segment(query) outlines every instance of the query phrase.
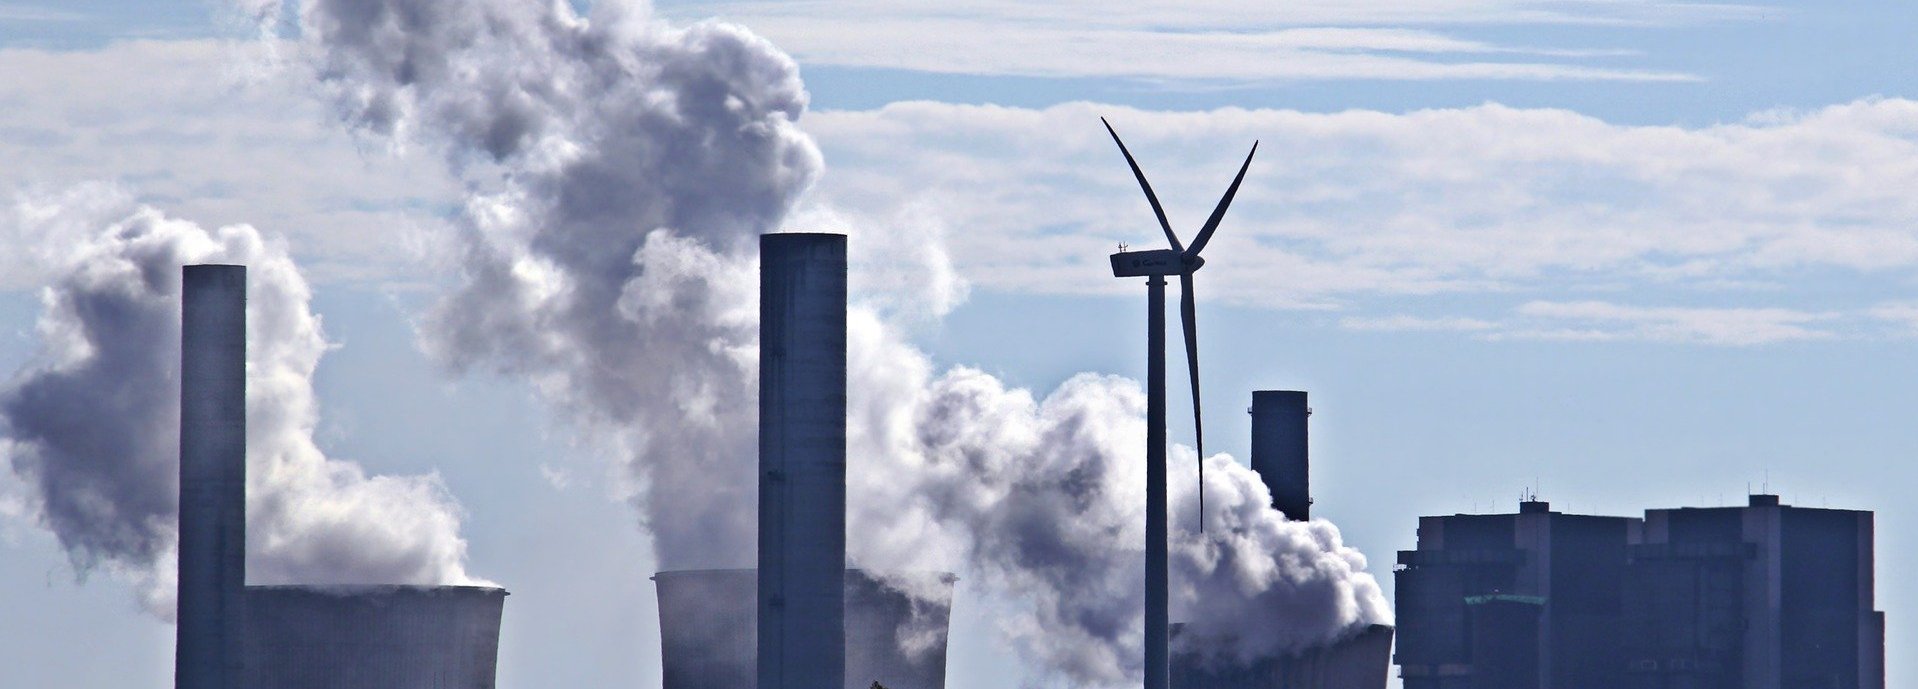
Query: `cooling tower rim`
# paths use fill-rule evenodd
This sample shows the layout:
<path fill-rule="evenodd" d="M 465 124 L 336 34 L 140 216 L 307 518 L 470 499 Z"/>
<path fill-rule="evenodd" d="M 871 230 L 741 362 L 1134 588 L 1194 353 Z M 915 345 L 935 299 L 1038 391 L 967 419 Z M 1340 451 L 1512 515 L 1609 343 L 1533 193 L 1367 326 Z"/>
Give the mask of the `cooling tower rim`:
<path fill-rule="evenodd" d="M 669 578 L 731 573 L 748 573 L 755 572 L 757 568 L 746 567 L 742 568 L 708 568 L 665 570 L 658 571 L 648 579 L 656 581 L 663 575 Z M 901 569 L 886 569 L 874 570 L 866 568 L 849 567 L 845 571 L 866 574 L 876 574 L 882 577 L 891 574 L 921 574 L 938 575 L 943 583 L 955 583 L 960 579 L 955 573 L 937 570 Z"/>
<path fill-rule="evenodd" d="M 776 236 L 795 236 L 818 237 L 834 237 L 845 238 L 850 236 L 844 233 L 828 232 L 794 232 L 776 231 L 762 234 L 761 237 Z"/>
<path fill-rule="evenodd" d="M 309 593 L 342 596 L 360 596 L 388 594 L 502 596 L 511 595 L 505 588 L 493 586 L 463 585 L 365 584 L 279 584 L 275 585 L 249 585 L 245 587 L 248 592 L 268 592 Z"/>

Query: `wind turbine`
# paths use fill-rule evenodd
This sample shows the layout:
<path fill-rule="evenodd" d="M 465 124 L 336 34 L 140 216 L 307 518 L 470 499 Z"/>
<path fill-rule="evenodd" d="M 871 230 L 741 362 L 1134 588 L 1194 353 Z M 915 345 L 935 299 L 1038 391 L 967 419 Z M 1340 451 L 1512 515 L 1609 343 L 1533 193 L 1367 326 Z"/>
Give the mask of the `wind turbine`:
<path fill-rule="evenodd" d="M 1171 248 L 1136 252 L 1122 250 L 1110 256 L 1114 277 L 1148 277 L 1148 395 L 1145 656 L 1145 689 L 1169 689 L 1169 614 L 1167 533 L 1165 351 L 1164 294 L 1167 275 L 1179 275 L 1182 290 L 1181 315 L 1193 404 L 1195 438 L 1200 462 L 1200 526 L 1203 531 L 1203 441 L 1196 339 L 1196 303 L 1192 275 L 1205 264 L 1199 254 L 1212 236 L 1242 182 L 1257 147 L 1256 141 L 1228 189 L 1189 246 L 1183 246 L 1167 219 L 1160 202 L 1137 163 L 1107 120 L 1101 119 L 1143 189 Z"/>

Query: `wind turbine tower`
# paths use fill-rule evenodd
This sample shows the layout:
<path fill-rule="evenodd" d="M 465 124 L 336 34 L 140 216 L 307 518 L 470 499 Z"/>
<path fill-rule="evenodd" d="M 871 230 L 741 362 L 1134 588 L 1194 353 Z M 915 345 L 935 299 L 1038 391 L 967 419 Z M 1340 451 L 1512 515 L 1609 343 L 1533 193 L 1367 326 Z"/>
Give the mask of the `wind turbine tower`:
<path fill-rule="evenodd" d="M 1229 187 L 1189 247 L 1182 245 L 1147 179 L 1111 125 L 1101 118 L 1142 188 L 1169 243 L 1170 249 L 1114 253 L 1110 258 L 1115 278 L 1147 277 L 1148 292 L 1148 345 L 1147 520 L 1146 536 L 1144 686 L 1148 689 L 1169 689 L 1169 621 L 1166 460 L 1165 341 L 1164 304 L 1165 276 L 1179 275 L 1182 289 L 1181 316 L 1193 403 L 1196 445 L 1200 463 L 1200 526 L 1204 524 L 1203 479 L 1203 441 L 1196 339 L 1196 305 L 1192 275 L 1205 264 L 1200 255 L 1237 192 L 1257 148 L 1257 141 Z"/>

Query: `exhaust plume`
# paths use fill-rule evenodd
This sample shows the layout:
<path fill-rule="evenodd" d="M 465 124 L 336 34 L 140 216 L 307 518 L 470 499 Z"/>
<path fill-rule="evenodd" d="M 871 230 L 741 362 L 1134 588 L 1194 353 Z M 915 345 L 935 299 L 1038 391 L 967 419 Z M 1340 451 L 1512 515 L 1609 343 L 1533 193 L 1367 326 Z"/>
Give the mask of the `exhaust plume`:
<path fill-rule="evenodd" d="M 397 148 L 422 145 L 439 152 L 470 188 L 451 253 L 457 283 L 421 324 L 425 347 L 455 372 L 483 369 L 528 381 L 561 417 L 617 450 L 619 469 L 662 569 L 749 567 L 754 552 L 757 329 L 755 234 L 780 231 L 824 166 L 813 142 L 796 127 L 808 100 L 793 60 L 742 28 L 711 22 L 676 29 L 658 23 L 637 3 L 602 0 L 583 18 L 568 3 L 491 0 L 309 0 L 301 8 L 303 46 L 320 82 L 350 128 Z M 807 227 L 851 233 L 855 284 L 912 285 L 916 297 L 867 299 L 849 315 L 849 545 L 854 563 L 872 570 L 950 570 L 972 578 L 1009 611 L 1003 631 L 1041 672 L 1081 686 L 1115 686 L 1138 676 L 1143 562 L 1143 395 L 1132 380 L 1085 374 L 1040 399 L 970 368 L 940 372 L 886 319 L 938 314 L 964 291 L 933 232 L 903 240 L 904 228 L 877 229 L 814 206 L 800 213 Z M 1196 619 L 1189 635 L 1218 640 L 1221 651 L 1251 658 L 1338 637 L 1389 617 L 1376 583 L 1328 522 L 1284 522 L 1250 472 L 1221 455 L 1209 459 L 1208 490 L 1222 496 L 1204 536 L 1182 532 L 1175 543 L 1175 606 Z M 1174 476 L 1174 500 L 1196 500 L 1196 484 Z M 1280 613 L 1297 623 L 1265 630 Z"/>
<path fill-rule="evenodd" d="M 566 4 L 501 0 L 314 1 L 304 5 L 302 21 L 320 80 L 351 127 L 401 147 L 420 141 L 438 147 L 475 190 L 466 202 L 456 248 L 459 284 L 426 319 L 422 332 L 428 350 L 456 370 L 484 368 L 529 380 L 561 413 L 632 460 L 624 477 L 653 539 L 662 569 L 738 567 L 752 563 L 755 520 L 756 282 L 751 256 L 757 235 L 773 230 L 822 165 L 813 143 L 793 125 L 807 101 L 793 62 L 741 28 L 717 24 L 667 30 L 620 2 L 598 2 L 593 22 L 579 16 Z"/>
<path fill-rule="evenodd" d="M 180 295 L 181 265 L 208 261 L 249 265 L 247 418 L 249 570 L 253 584 L 399 583 L 436 584 L 471 583 L 464 570 L 465 543 L 459 536 L 459 510 L 435 476 L 369 476 L 355 463 L 326 457 L 312 440 L 318 414 L 312 383 L 313 371 L 327 347 L 318 318 L 308 309 L 309 287 L 284 249 L 247 225 L 210 231 L 95 189 L 82 189 L 58 199 L 20 202 L 4 219 L 8 236 L 40 238 L 35 250 L 48 258 L 37 356 L 0 390 L 0 455 L 24 487 L 27 515 L 54 534 L 81 576 L 100 568 L 131 582 L 147 611 L 171 619 L 177 546 Z"/>

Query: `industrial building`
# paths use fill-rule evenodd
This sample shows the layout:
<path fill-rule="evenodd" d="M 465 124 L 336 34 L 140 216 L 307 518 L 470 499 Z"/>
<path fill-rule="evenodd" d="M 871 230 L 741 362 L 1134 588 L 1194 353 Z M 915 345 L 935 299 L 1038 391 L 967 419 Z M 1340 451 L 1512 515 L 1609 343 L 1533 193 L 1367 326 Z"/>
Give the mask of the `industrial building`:
<path fill-rule="evenodd" d="M 1880 689 L 1884 688 L 1884 615 L 1875 610 L 1873 512 L 1782 505 L 1777 495 L 1752 495 L 1743 507 L 1659 509 L 1646 511 L 1642 538 L 1629 549 L 1622 634 L 1629 682 L 1619 685 L 1633 689 Z"/>
<path fill-rule="evenodd" d="M 246 268 L 233 265 L 195 265 L 182 268 L 181 450 L 175 689 L 493 689 L 504 592 L 499 588 L 415 586 L 246 586 L 246 345 Z"/>
<path fill-rule="evenodd" d="M 889 689 L 943 689 L 945 684 L 946 644 L 954 576 L 939 572 L 905 572 L 874 576 L 860 570 L 845 571 L 844 688 L 867 689 L 876 681 Z M 659 601 L 663 689 L 731 689 L 754 686 L 757 658 L 755 589 L 759 575 L 751 569 L 661 571 L 653 577 Z"/>
<path fill-rule="evenodd" d="M 1559 514 L 1539 500 L 1522 501 L 1518 514 L 1421 517 L 1416 550 L 1400 551 L 1397 572 L 1398 662 L 1405 689 L 1682 689 L 1883 689 L 1883 614 L 1874 610 L 1872 513 L 1861 511 L 1799 508 L 1782 505 L 1776 495 L 1752 495 L 1745 507 L 1651 509 L 1641 518 Z"/>
<path fill-rule="evenodd" d="M 1251 663 L 1237 663 L 1189 650 L 1177 650 L 1171 658 L 1170 682 L 1173 689 L 1382 689 L 1388 684 L 1394 628 L 1386 625 L 1372 625 L 1341 641 Z M 1255 391 L 1249 412 L 1252 417 L 1251 465 L 1271 493 L 1273 507 L 1292 520 L 1309 520 L 1310 511 L 1308 419 L 1311 413 L 1306 391 Z M 1286 620 L 1275 618 L 1269 624 L 1284 625 Z"/>
<path fill-rule="evenodd" d="M 1496 688 L 1614 689 L 1624 685 L 1617 629 L 1628 543 L 1640 522 L 1631 518 L 1564 514 L 1552 511 L 1546 501 L 1526 500 L 1516 514 L 1421 517 L 1416 550 L 1400 551 L 1395 575 L 1398 634 L 1397 660 L 1406 689 L 1483 689 Z"/>

